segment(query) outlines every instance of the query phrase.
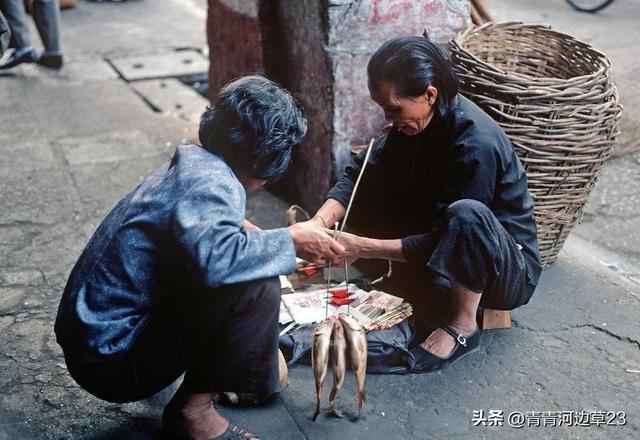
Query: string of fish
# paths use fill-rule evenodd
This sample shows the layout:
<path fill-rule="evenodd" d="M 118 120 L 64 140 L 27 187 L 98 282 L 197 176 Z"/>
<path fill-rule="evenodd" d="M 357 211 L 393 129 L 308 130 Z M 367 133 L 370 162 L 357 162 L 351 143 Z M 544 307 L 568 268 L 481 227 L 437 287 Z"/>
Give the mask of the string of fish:
<path fill-rule="evenodd" d="M 344 416 L 335 406 L 335 399 L 344 382 L 346 371 L 346 355 L 348 351 L 351 362 L 351 367 L 356 379 L 356 402 L 359 413 L 366 398 L 365 387 L 365 381 L 367 358 L 367 345 L 365 329 L 360 322 L 350 316 L 350 307 L 347 302 L 347 314 L 339 314 L 338 317 L 328 315 L 329 291 L 331 284 L 331 273 L 332 267 L 329 262 L 328 268 L 325 319 L 315 328 L 312 350 L 312 368 L 314 373 L 316 393 L 316 408 L 313 418 L 315 422 L 320 412 L 322 391 L 330 358 L 333 363 L 333 386 L 330 393 L 329 400 L 332 414 L 340 418 Z M 338 232 L 338 223 L 334 224 L 333 239 L 338 240 L 346 225 L 356 192 L 368 162 L 371 151 L 375 140 L 371 138 L 365 157 L 364 162 L 354 186 L 340 230 Z M 345 282 L 348 296 L 348 264 L 345 252 L 344 266 L 345 272 Z"/>

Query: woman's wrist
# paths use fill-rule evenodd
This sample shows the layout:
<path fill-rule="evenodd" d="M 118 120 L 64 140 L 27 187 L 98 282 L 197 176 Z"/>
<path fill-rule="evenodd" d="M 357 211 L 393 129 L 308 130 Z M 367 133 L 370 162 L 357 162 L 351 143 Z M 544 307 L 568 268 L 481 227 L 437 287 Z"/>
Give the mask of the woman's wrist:
<path fill-rule="evenodd" d="M 345 208 L 338 201 L 334 199 L 328 199 L 323 205 L 317 212 L 311 220 L 320 227 L 332 229 L 337 221 L 338 221 L 343 217 L 345 212 Z"/>
<path fill-rule="evenodd" d="M 328 226 L 327 222 L 326 221 L 321 215 L 317 214 L 310 220 L 317 224 L 323 227 L 323 228 L 327 228 Z"/>
<path fill-rule="evenodd" d="M 402 251 L 401 239 L 391 239 L 385 240 L 361 237 L 358 244 L 358 253 L 361 258 L 389 259 L 397 261 L 405 261 Z"/>

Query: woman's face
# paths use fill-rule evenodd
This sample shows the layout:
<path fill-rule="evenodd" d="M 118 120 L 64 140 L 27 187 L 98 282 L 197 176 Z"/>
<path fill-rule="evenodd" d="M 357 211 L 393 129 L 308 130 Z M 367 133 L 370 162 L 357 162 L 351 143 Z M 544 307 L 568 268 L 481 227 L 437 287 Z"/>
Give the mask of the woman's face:
<path fill-rule="evenodd" d="M 428 86 L 424 94 L 416 97 L 398 95 L 392 83 L 385 81 L 379 83 L 373 88 L 370 82 L 369 89 L 372 100 L 382 107 L 386 120 L 392 123 L 395 128 L 401 131 L 406 135 L 411 136 L 415 135 L 423 131 L 427 127 L 433 116 L 438 92 L 436 88 L 432 86 Z"/>

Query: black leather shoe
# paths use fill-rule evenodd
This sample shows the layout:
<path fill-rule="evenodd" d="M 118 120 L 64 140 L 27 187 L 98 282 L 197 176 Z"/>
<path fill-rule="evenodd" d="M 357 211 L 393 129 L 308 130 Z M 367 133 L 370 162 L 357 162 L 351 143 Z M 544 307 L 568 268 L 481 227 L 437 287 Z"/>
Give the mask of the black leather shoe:
<path fill-rule="evenodd" d="M 13 52 L 4 63 L 0 64 L 0 70 L 3 70 L 11 68 L 23 63 L 34 63 L 38 61 L 37 53 L 33 49 L 16 56 L 16 52 Z"/>
<path fill-rule="evenodd" d="M 455 343 L 454 349 L 448 357 L 442 358 L 431 353 L 418 345 L 411 350 L 415 363 L 412 372 L 434 372 L 442 369 L 450 365 L 457 360 L 462 357 L 477 350 L 479 346 L 480 338 L 482 332 L 479 326 L 473 334 L 466 337 L 449 325 L 444 325 L 439 328 L 441 328 L 455 338 Z"/>
<path fill-rule="evenodd" d="M 60 69 L 63 64 L 63 56 L 58 54 L 54 55 L 46 54 L 42 54 L 38 60 L 37 63 L 42 66 L 53 69 Z"/>

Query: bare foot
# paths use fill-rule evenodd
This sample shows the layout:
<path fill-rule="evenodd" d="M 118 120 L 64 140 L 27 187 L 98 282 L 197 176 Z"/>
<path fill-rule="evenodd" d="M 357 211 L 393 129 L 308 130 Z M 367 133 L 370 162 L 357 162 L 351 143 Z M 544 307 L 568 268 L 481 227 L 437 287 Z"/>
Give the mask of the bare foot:
<path fill-rule="evenodd" d="M 452 300 L 451 319 L 448 325 L 464 336 L 471 336 L 477 329 L 476 314 L 481 297 L 481 293 L 473 291 L 452 280 L 451 284 Z M 454 337 L 439 327 L 427 337 L 420 345 L 423 349 L 436 356 L 445 359 L 451 355 L 456 345 Z"/>
<path fill-rule="evenodd" d="M 224 433 L 229 426 L 229 422 L 216 411 L 212 403 L 212 393 L 193 394 L 178 392 L 164 410 L 163 421 L 166 429 L 173 431 L 179 431 L 184 433 L 194 440 L 206 440 L 218 437 Z M 258 438 L 249 433 L 243 435 L 248 439 L 256 439 Z M 240 428 L 234 427 L 237 432 Z"/>
<path fill-rule="evenodd" d="M 442 358 L 448 358 L 452 353 L 456 345 L 455 338 L 439 327 L 427 337 L 420 345 L 423 349 L 436 356 Z M 476 331 L 477 326 L 475 319 L 470 322 L 455 321 L 449 324 L 449 325 L 464 336 L 468 337 Z"/>

